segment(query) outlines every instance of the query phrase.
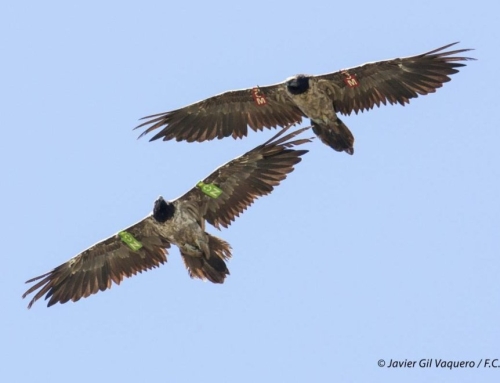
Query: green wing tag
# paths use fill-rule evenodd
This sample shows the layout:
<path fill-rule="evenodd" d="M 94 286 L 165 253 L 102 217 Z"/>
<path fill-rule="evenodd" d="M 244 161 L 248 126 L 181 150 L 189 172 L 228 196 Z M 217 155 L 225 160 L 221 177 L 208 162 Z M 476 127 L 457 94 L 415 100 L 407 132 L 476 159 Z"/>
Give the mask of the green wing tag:
<path fill-rule="evenodd" d="M 137 251 L 143 247 L 142 243 L 137 240 L 133 235 L 128 232 L 124 231 L 118 233 L 121 239 L 131 250 L 136 251 Z"/>
<path fill-rule="evenodd" d="M 196 185 L 201 189 L 202 192 L 210 197 L 215 199 L 219 197 L 222 193 L 222 190 L 218 187 L 213 184 L 206 184 L 201 181 Z"/>

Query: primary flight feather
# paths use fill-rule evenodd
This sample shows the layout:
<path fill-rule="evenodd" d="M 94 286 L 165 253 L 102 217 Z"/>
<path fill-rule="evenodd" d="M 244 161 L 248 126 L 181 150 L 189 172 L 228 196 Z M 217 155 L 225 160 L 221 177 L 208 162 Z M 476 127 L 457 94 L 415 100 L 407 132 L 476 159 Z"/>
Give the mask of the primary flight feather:
<path fill-rule="evenodd" d="M 29 303 L 28 309 L 40 298 L 48 299 L 48 306 L 78 300 L 110 288 L 113 283 L 118 284 L 125 278 L 159 266 L 167 261 L 167 249 L 173 244 L 178 246 L 185 265 L 191 277 L 222 284 L 229 272 L 225 262 L 231 257 L 231 246 L 224 240 L 205 232 L 205 221 L 217 228 L 226 227 L 259 197 L 269 194 L 293 169 L 307 151 L 293 148 L 310 141 L 310 139 L 294 139 L 296 135 L 309 128 L 304 128 L 283 136 L 285 129 L 263 144 L 223 165 L 185 194 L 175 200 L 167 201 L 160 196 L 154 203 L 153 212 L 139 222 L 96 244 L 47 273 L 26 281 L 35 284 L 24 293 L 23 298 L 32 293 L 36 294 Z"/>
<path fill-rule="evenodd" d="M 231 136 L 235 138 L 241 138 L 247 135 L 247 126 L 256 131 L 265 128 L 285 127 L 302 121 L 303 116 L 310 118 L 315 133 L 324 143 L 337 151 L 343 151 L 353 155 L 354 136 L 336 113 L 348 115 L 371 109 L 385 103 L 405 105 L 412 98 L 434 92 L 446 82 L 450 81 L 450 75 L 458 72 L 458 68 L 466 65 L 460 62 L 475 59 L 459 55 L 471 49 L 461 49 L 446 51 L 453 43 L 419 55 L 370 63 L 336 72 L 317 76 L 300 74 L 289 78 L 282 83 L 266 86 L 230 91 L 209 98 L 176 110 L 144 117 L 147 120 L 136 128 L 148 126 L 140 137 L 161 128 L 150 140 L 156 139 L 198 142 Z"/>

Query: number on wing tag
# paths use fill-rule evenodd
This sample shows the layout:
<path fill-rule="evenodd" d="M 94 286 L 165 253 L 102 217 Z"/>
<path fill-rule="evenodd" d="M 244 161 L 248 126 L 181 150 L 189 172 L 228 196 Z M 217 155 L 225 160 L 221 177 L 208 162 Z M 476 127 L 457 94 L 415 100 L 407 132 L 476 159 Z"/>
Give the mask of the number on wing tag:
<path fill-rule="evenodd" d="M 124 231 L 123 231 L 118 234 L 123 242 L 133 251 L 137 251 L 143 247 L 142 243 L 137 240 L 133 235 L 128 232 Z"/>
<path fill-rule="evenodd" d="M 222 190 L 218 187 L 213 184 L 206 184 L 201 181 L 197 184 L 197 187 L 201 189 L 202 192 L 210 197 L 215 199 L 219 197 L 222 193 Z"/>

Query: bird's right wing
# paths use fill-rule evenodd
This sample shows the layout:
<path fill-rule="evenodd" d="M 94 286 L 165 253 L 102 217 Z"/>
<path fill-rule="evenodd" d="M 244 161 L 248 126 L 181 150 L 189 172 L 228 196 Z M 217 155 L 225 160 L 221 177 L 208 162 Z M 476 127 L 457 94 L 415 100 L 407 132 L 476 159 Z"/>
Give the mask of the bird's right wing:
<path fill-rule="evenodd" d="M 161 128 L 159 132 L 149 140 L 152 141 L 161 138 L 165 141 L 173 139 L 177 141 L 200 142 L 216 138 L 221 139 L 225 137 L 241 138 L 247 136 L 247 125 L 255 131 L 265 128 L 274 128 L 278 126 L 284 127 L 292 124 L 301 122 L 303 114 L 300 110 L 286 95 L 280 83 L 275 85 L 230 91 L 209 98 L 176 110 L 144 117 L 146 121 L 135 128 L 135 129 L 150 125 L 139 137 Z"/>
<path fill-rule="evenodd" d="M 167 249 L 171 246 L 167 240 L 158 235 L 152 224 L 153 217 L 149 216 L 139 222 L 96 244 L 47 273 L 29 280 L 25 283 L 38 282 L 23 294 L 23 298 L 38 290 L 30 302 L 28 308 L 45 295 L 45 299 L 50 299 L 48 303 L 49 307 L 56 303 L 64 303 L 70 300 L 76 301 L 112 287 L 112 282 L 119 284 L 123 279 L 159 266 L 167 261 Z"/>
<path fill-rule="evenodd" d="M 196 202 L 201 208 L 202 214 L 207 221 L 217 228 L 226 227 L 259 197 L 269 194 L 287 175 L 293 171 L 295 165 L 301 161 L 300 157 L 309 151 L 293 149 L 295 147 L 311 141 L 311 139 L 300 139 L 292 140 L 297 135 L 310 127 L 305 127 L 283 136 L 289 128 L 285 128 L 265 143 L 221 166 L 205 179 L 201 183 L 178 199 Z"/>

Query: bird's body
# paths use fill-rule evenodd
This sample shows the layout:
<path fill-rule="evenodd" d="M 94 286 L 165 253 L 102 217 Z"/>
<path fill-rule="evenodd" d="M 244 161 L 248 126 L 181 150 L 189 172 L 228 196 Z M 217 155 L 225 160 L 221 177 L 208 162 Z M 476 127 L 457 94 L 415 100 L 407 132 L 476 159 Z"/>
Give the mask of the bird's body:
<path fill-rule="evenodd" d="M 171 243 L 176 245 L 185 253 L 195 256 L 199 256 L 203 254 L 209 258 L 207 235 L 201 226 L 204 222 L 202 215 L 198 206 L 190 201 L 184 201 L 180 200 L 172 201 L 165 201 L 162 196 L 154 204 L 166 204 L 174 206 L 174 215 L 165 220 L 159 218 L 153 211 L 152 218 L 152 222 L 159 235 L 167 239 Z"/>
<path fill-rule="evenodd" d="M 161 265 L 167 261 L 167 250 L 172 244 L 177 245 L 190 277 L 222 284 L 229 272 L 225 262 L 231 257 L 231 247 L 227 242 L 205 231 L 205 221 L 217 228 L 226 227 L 259 197 L 269 194 L 291 172 L 307 150 L 297 150 L 292 148 L 307 142 L 311 139 L 291 139 L 308 128 L 304 128 L 283 136 L 285 129 L 263 144 L 220 167 L 196 186 L 177 199 L 167 201 L 160 196 L 154 203 L 153 212 L 137 223 L 94 245 L 47 273 L 31 279 L 27 283 L 37 282 L 23 296 L 36 292 L 28 307 L 43 296 L 49 300 L 48 306 L 69 301 L 75 301 L 111 287 L 113 283 L 118 284 L 125 278 Z"/>
<path fill-rule="evenodd" d="M 331 99 L 329 95 L 334 92 L 334 86 L 331 82 L 313 77 L 309 75 L 297 75 L 286 80 L 283 86 L 289 98 L 295 103 L 305 116 L 308 116 L 311 120 L 314 133 L 326 144 L 338 151 L 345 151 L 350 154 L 353 154 L 353 148 L 354 138 L 349 130 L 338 117 L 336 113 Z"/>
<path fill-rule="evenodd" d="M 300 89 L 300 93 L 292 92 L 290 86 L 282 85 L 288 96 L 302 112 L 303 114 L 307 116 L 313 121 L 319 124 L 333 124 L 337 119 L 337 117 L 327 90 L 330 86 L 328 82 L 324 80 L 319 80 L 310 76 L 302 75 L 307 81 L 307 87 Z M 294 82 L 296 77 L 287 79 L 286 83 Z"/>
<path fill-rule="evenodd" d="M 166 201 L 160 196 L 155 203 L 155 207 L 151 216 L 150 221 L 158 236 L 166 239 L 178 247 L 190 275 L 209 280 L 214 283 L 222 283 L 229 272 L 223 260 L 231 258 L 231 248 L 228 243 L 217 237 L 205 232 L 205 221 L 203 217 L 203 206 L 192 201 L 179 199 L 172 201 Z M 173 215 L 163 214 L 164 210 L 173 211 Z"/>
<path fill-rule="evenodd" d="M 136 128 L 149 125 L 141 136 L 159 128 L 162 128 L 151 140 L 158 139 L 197 142 L 228 137 L 241 138 L 247 135 L 247 127 L 257 131 L 266 128 L 284 127 L 301 122 L 303 117 L 310 118 L 314 131 L 323 142 L 337 151 L 344 151 L 353 155 L 354 138 L 348 127 L 337 117 L 338 112 L 345 115 L 368 110 L 385 103 L 406 105 L 411 98 L 432 93 L 450 79 L 450 75 L 458 72 L 458 68 L 466 65 L 460 62 L 474 59 L 456 55 L 470 50 L 464 49 L 443 51 L 454 44 L 450 44 L 420 55 L 368 63 L 360 66 L 322 75 L 297 75 L 277 84 L 225 92 L 179 109 L 145 117 L 146 121 Z"/>

